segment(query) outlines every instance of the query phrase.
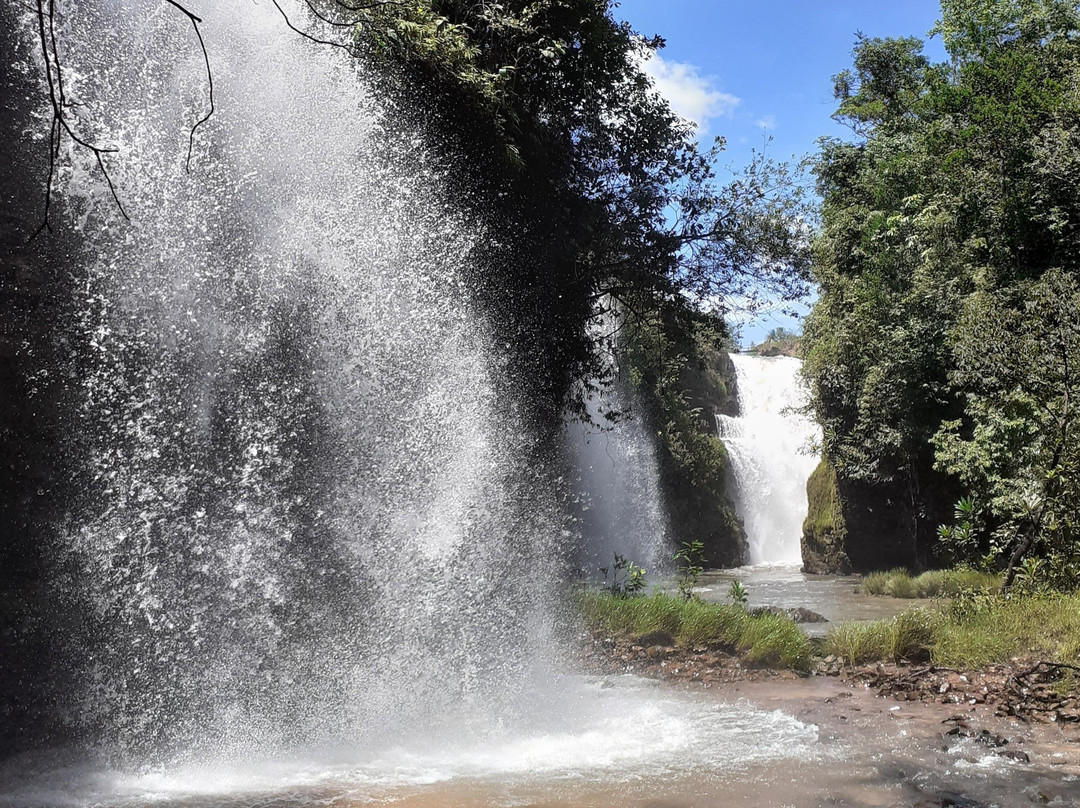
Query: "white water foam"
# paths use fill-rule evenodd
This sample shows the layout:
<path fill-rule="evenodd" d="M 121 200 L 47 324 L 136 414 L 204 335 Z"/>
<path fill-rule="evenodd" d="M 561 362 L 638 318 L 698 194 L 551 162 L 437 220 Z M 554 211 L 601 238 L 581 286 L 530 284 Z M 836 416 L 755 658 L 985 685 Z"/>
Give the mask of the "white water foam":
<path fill-rule="evenodd" d="M 730 775 L 755 765 L 784 760 L 813 760 L 822 754 L 817 728 L 779 711 L 757 710 L 744 703 L 719 703 L 701 695 L 673 692 L 654 682 L 626 676 L 606 679 L 565 678 L 553 684 L 549 692 L 535 694 L 538 701 L 549 701 L 549 710 L 530 711 L 529 723 L 464 727 L 455 744 L 434 738 L 379 750 L 337 750 L 332 756 L 184 768 L 131 775 L 85 765 L 34 775 L 30 769 L 0 805 L 85 806 L 103 804 L 120 806 L 186 803 L 252 806 L 272 799 L 274 805 L 310 804 L 341 799 L 360 801 L 392 801 L 397 793 L 462 782 L 513 785 L 573 782 L 623 784 L 690 774 L 704 778 Z"/>
<path fill-rule="evenodd" d="M 808 449 L 820 436 L 820 429 L 812 420 L 795 411 L 806 403 L 806 393 L 799 376 L 801 361 L 790 356 L 761 357 L 732 354 L 736 375 L 740 413 L 738 417 L 718 415 L 718 431 L 726 446 L 734 474 L 736 507 L 744 522 L 750 549 L 750 564 L 801 564 L 800 538 L 807 511 L 806 483 L 819 458 Z"/>

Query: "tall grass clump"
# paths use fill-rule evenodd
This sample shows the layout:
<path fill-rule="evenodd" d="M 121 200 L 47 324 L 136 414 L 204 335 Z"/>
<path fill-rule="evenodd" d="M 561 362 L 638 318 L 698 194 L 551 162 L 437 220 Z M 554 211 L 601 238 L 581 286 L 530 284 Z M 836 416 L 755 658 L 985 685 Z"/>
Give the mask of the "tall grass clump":
<path fill-rule="evenodd" d="M 894 569 L 889 571 L 869 573 L 862 579 L 862 589 L 867 594 L 908 599 L 942 597 L 955 597 L 966 591 L 993 591 L 1000 587 L 1000 576 L 969 569 L 939 570 L 929 571 L 913 577 L 905 569 Z"/>
<path fill-rule="evenodd" d="M 823 653 L 841 658 L 849 665 L 877 661 L 926 660 L 951 667 L 972 668 L 1007 662 L 1018 657 L 1075 665 L 1080 664 L 1080 595 L 1040 595 L 1007 597 L 970 593 L 960 597 L 943 610 L 911 609 L 891 620 L 839 624 L 830 630 L 823 642 Z"/>
<path fill-rule="evenodd" d="M 943 622 L 935 642 L 934 661 L 944 665 L 973 667 L 1004 662 L 1019 656 L 1074 665 L 1080 664 L 1080 594 L 1043 594 L 1018 597 L 969 597 L 958 600 L 945 610 Z"/>
<path fill-rule="evenodd" d="M 704 602 L 698 598 L 682 599 L 658 593 L 648 597 L 625 598 L 594 590 L 583 592 L 580 598 L 581 613 L 588 625 L 612 634 L 631 637 L 662 632 L 679 644 L 721 647 L 743 653 L 749 661 L 801 671 L 809 670 L 812 658 L 810 641 L 797 625 L 788 618 L 771 614 L 751 615 L 739 606 Z"/>

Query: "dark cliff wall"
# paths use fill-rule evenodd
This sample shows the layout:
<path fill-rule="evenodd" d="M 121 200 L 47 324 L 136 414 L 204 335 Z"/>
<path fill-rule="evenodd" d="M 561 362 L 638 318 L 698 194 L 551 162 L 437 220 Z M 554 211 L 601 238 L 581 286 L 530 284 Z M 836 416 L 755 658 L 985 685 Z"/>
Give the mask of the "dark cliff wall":
<path fill-rule="evenodd" d="M 49 559 L 47 521 L 64 506 L 56 500 L 60 390 L 62 384 L 52 360 L 62 292 L 46 254 L 52 241 L 48 233 L 31 238 L 43 220 L 48 163 L 47 122 L 30 115 L 42 97 L 34 73 L 24 68 L 33 62 L 28 43 L 18 36 L 18 17 L 24 13 L 15 3 L 0 7 L 0 185 L 0 661 L 0 757 L 49 731 L 46 704 L 50 672 L 52 621 L 57 610 L 44 586 Z"/>
<path fill-rule="evenodd" d="M 690 417 L 681 441 L 661 434 L 659 457 L 661 489 L 676 542 L 699 540 L 704 544 L 706 565 L 716 567 L 732 567 L 746 563 L 748 550 L 745 532 L 730 496 L 730 465 L 725 447 L 717 435 L 716 415 L 738 413 L 734 366 L 728 354 L 714 345 L 699 342 L 697 356 L 681 370 L 679 382 L 685 393 L 687 411 Z"/>
<path fill-rule="evenodd" d="M 902 567 L 917 571 L 931 565 L 932 529 L 935 520 L 913 511 L 911 492 L 903 484 L 873 485 L 842 479 L 828 462 L 823 460 L 808 480 L 807 489 L 809 507 L 802 538 L 803 571 L 813 573 L 867 572 Z"/>

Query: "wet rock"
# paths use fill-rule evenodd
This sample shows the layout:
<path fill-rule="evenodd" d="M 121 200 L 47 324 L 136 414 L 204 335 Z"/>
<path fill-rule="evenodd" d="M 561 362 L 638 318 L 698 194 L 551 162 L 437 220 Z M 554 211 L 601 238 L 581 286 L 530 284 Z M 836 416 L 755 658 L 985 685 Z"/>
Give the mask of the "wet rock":
<path fill-rule="evenodd" d="M 913 808 L 988 808 L 985 804 L 981 803 L 958 794 L 941 794 L 936 796 L 923 799 L 914 804 Z"/>
<path fill-rule="evenodd" d="M 789 611 L 788 613 L 793 622 L 800 624 L 813 623 L 824 623 L 830 621 L 819 613 L 803 607 L 798 607 Z"/>
<path fill-rule="evenodd" d="M 1025 752 L 1013 749 L 1015 750 L 1002 750 L 998 751 L 998 755 L 1007 759 L 1011 759 L 1021 763 L 1030 763 L 1030 756 Z"/>
<path fill-rule="evenodd" d="M 748 611 L 751 616 L 762 616 L 766 615 L 783 616 L 787 616 L 787 612 L 782 608 L 775 606 L 759 606 Z"/>

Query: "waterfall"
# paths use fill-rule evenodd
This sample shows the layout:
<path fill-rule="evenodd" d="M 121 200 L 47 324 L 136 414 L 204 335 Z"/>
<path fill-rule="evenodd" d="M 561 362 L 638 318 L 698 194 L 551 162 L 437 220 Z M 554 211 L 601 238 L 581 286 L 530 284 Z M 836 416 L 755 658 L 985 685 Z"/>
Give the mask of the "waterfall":
<path fill-rule="evenodd" d="M 653 577 L 671 564 L 671 542 L 668 521 L 662 505 L 658 466 L 653 437 L 645 426 L 636 396 L 620 373 L 617 341 L 620 313 L 615 302 L 606 297 L 599 301 L 596 315 L 589 324 L 589 334 L 609 378 L 607 384 L 597 384 L 583 393 L 587 419 L 567 423 L 567 434 L 571 452 L 579 475 L 580 521 L 582 540 L 579 555 L 584 572 L 595 579 L 600 568 L 611 569 L 616 554 L 645 569 Z"/>
<path fill-rule="evenodd" d="M 115 760 L 227 759 L 293 748 L 357 748 L 416 734 L 456 733 L 485 715 L 509 715 L 548 650 L 563 520 L 545 470 L 532 467 L 529 428 L 495 395 L 499 361 L 465 284 L 473 249 L 486 233 L 447 198 L 440 171 L 407 118 L 373 95 L 363 70 L 344 50 L 309 42 L 288 29 L 275 4 L 235 0 L 193 0 L 213 71 L 216 111 L 196 135 L 190 171 L 186 159 L 190 126 L 207 108 L 206 72 L 190 20 L 166 3 L 81 0 L 62 9 L 63 59 L 82 130 L 112 148 L 105 162 L 131 222 L 124 221 L 92 157 L 76 148 L 65 154 L 52 216 L 73 245 L 63 260 L 78 281 L 65 365 L 52 371 L 71 381 L 65 452 L 71 463 L 72 507 L 55 526 L 56 571 L 64 710 L 81 732 L 99 739 Z M 302 2 L 281 4 L 294 20 L 309 21 Z"/>
<path fill-rule="evenodd" d="M 817 463 L 817 457 L 808 451 L 809 445 L 819 437 L 819 429 L 812 420 L 794 411 L 805 404 L 805 390 L 799 377 L 801 361 L 790 356 L 762 357 L 731 354 L 735 369 L 740 416 L 717 415 L 718 431 L 727 449 L 734 477 L 736 507 L 745 524 L 752 564 L 793 564 L 801 562 L 800 540 L 807 509 L 806 482 Z"/>

